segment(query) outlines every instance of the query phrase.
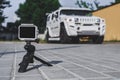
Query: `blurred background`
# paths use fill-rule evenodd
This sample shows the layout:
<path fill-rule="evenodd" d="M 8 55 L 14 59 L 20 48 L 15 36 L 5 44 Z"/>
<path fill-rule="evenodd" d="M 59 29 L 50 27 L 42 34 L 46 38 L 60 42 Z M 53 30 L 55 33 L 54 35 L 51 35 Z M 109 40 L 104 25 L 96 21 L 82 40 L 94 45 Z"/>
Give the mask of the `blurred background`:
<path fill-rule="evenodd" d="M 18 26 L 22 23 L 32 23 L 38 26 L 40 35 L 41 34 L 45 32 L 44 31 L 46 26 L 46 17 L 48 17 L 44 14 L 49 13 L 59 8 L 60 7 L 73 7 L 88 8 L 92 10 L 94 15 L 96 15 L 105 18 L 109 20 L 106 20 L 110 22 L 107 22 L 107 24 L 109 24 L 111 23 L 110 19 L 112 18 L 109 19 L 105 16 L 110 14 L 109 13 L 105 13 L 105 11 L 100 11 L 103 10 L 109 7 L 113 6 L 117 4 L 119 4 L 120 0 L 17 0 L 19 1 L 13 0 L 0 0 L 0 40 L 8 40 L 10 41 L 19 39 L 17 38 Z M 108 40 L 120 40 L 120 38 L 117 36 L 120 36 L 120 33 L 118 32 L 115 34 L 117 35 L 112 35 L 117 31 L 114 31 L 119 29 L 119 28 L 117 29 L 115 28 L 119 27 L 119 22 L 116 24 L 116 23 L 109 25 L 108 30 L 109 30 L 105 39 Z M 110 26 L 115 24 L 118 26 L 115 26 L 114 29 L 112 29 L 110 29 L 114 27 L 112 26 Z M 110 9 L 111 13 L 115 8 L 115 7 L 112 9 Z M 120 18 L 119 15 L 119 14 L 117 14 L 118 16 L 116 17 Z M 117 9 L 117 11 L 120 11 L 120 10 Z M 104 12 L 104 14 L 99 14 L 102 13 Z M 117 21 L 119 20 L 115 18 Z M 117 6 L 116 6 L 117 8 L 119 7 Z M 112 34 L 111 31 L 111 30 L 112 30 Z"/>

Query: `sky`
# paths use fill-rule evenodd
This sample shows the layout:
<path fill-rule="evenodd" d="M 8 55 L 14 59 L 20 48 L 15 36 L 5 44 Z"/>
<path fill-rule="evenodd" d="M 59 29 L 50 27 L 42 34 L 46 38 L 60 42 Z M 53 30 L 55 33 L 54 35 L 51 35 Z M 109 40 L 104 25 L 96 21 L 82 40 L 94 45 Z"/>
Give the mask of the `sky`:
<path fill-rule="evenodd" d="M 5 25 L 6 25 L 7 22 L 15 22 L 18 18 L 16 14 L 15 15 L 15 11 L 19 8 L 19 4 L 22 3 L 24 3 L 25 0 L 7 0 L 11 2 L 9 3 L 13 6 L 9 8 L 5 8 L 4 13 L 4 15 L 8 17 L 5 21 L 6 22 L 2 24 Z"/>
<path fill-rule="evenodd" d="M 22 3 L 24 3 L 25 0 L 8 0 L 12 3 L 9 3 L 13 6 L 9 8 L 6 8 L 4 11 L 4 15 L 8 17 L 3 24 L 5 27 L 6 25 L 6 23 L 9 22 L 15 22 L 18 18 L 16 14 L 15 15 L 15 11 L 19 8 L 19 4 Z M 77 0 L 59 0 L 59 1 L 62 6 L 69 7 L 79 7 L 75 5 L 76 1 Z M 112 2 L 115 2 L 115 0 L 96 0 L 100 2 L 100 5 L 108 5 Z M 87 2 L 90 3 L 94 1 L 95 0 L 82 0 Z"/>
<path fill-rule="evenodd" d="M 76 0 L 59 0 L 62 5 L 67 6 L 76 7 L 75 2 L 76 4 Z M 115 2 L 115 0 L 96 0 L 101 3 L 99 4 L 102 5 L 109 5 L 111 1 L 112 2 Z M 91 3 L 95 0 L 82 0 L 87 2 L 90 3 Z"/>

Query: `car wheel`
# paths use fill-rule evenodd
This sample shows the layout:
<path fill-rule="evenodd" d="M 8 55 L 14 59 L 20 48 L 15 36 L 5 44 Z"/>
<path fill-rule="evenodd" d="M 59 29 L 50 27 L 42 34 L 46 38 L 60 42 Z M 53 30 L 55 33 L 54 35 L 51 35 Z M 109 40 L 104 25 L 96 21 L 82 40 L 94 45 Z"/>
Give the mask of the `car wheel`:
<path fill-rule="evenodd" d="M 102 44 L 104 40 L 104 36 L 97 36 L 99 37 L 94 37 L 93 39 L 93 43 L 98 44 Z"/>
<path fill-rule="evenodd" d="M 64 26 L 62 25 L 60 32 L 60 42 L 63 43 L 70 43 L 70 39 L 69 36 L 68 36 Z"/>

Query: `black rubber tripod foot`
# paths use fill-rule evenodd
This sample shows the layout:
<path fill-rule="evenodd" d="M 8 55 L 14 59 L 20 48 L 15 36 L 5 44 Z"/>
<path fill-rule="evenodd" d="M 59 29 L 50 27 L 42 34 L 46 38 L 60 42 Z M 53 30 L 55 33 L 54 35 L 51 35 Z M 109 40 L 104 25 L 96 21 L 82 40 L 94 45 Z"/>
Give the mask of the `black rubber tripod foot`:
<path fill-rule="evenodd" d="M 27 71 L 26 70 L 28 65 L 27 63 L 23 65 L 22 64 L 18 64 L 20 65 L 20 67 L 18 71 L 19 73 L 23 73 Z"/>
<path fill-rule="evenodd" d="M 27 71 L 19 68 L 18 72 L 21 73 L 23 73 Z"/>

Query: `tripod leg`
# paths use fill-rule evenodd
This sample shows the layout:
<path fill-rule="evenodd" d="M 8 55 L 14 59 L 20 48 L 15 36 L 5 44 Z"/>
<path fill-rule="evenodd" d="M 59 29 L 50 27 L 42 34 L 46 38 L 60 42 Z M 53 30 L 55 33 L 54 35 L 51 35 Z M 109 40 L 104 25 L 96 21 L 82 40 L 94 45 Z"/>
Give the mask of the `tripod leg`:
<path fill-rule="evenodd" d="M 22 65 L 20 65 L 20 67 L 18 71 L 19 72 L 21 73 L 26 72 L 26 71 L 28 64 L 29 63 L 25 63 Z"/>
<path fill-rule="evenodd" d="M 30 60 L 29 61 L 30 63 L 34 63 L 33 57 L 34 57 L 32 53 L 30 56 Z"/>
<path fill-rule="evenodd" d="M 39 58 L 35 56 L 34 57 L 34 58 L 42 63 L 47 65 L 48 66 L 53 66 L 53 65 Z"/>
<path fill-rule="evenodd" d="M 28 41 L 26 45 L 25 44 L 24 48 L 27 52 L 27 53 L 23 58 L 22 62 L 18 65 L 20 65 L 20 67 L 18 71 L 19 72 L 23 73 L 21 72 L 26 72 L 27 66 L 28 68 L 29 63 L 33 63 L 34 62 L 33 59 L 34 55 L 35 47 L 34 45 L 30 45 L 32 44 Z"/>
<path fill-rule="evenodd" d="M 18 71 L 18 72 L 22 73 L 27 71 L 26 70 L 29 64 L 29 58 L 26 54 L 23 58 L 23 60 L 20 64 L 19 63 L 20 67 Z"/>

